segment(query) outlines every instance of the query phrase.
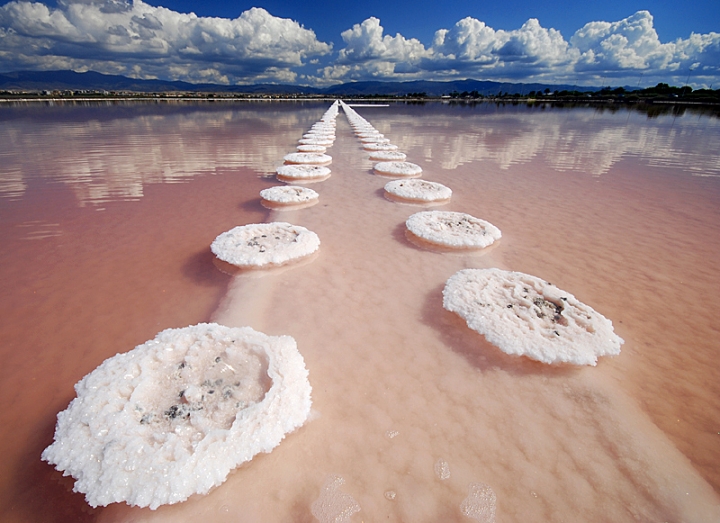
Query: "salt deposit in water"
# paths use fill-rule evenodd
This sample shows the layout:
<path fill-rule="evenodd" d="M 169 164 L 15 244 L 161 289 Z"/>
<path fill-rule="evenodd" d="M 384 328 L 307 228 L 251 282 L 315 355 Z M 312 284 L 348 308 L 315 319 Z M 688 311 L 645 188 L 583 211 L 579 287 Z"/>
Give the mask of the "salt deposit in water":
<path fill-rule="evenodd" d="M 451 189 L 439 183 L 416 179 L 408 180 L 397 180 L 387 183 L 384 188 L 386 197 L 391 200 L 409 203 L 418 203 L 423 204 L 436 203 L 444 203 L 450 200 L 452 193 Z"/>
<path fill-rule="evenodd" d="M 484 335 L 488 341 L 508 354 L 521 355 L 546 363 L 570 363 L 578 365 L 596 365 L 598 356 L 618 355 L 624 340 L 615 334 L 610 320 L 578 300 L 572 295 L 537 277 L 518 272 L 505 271 L 498 269 L 466 269 L 458 272 L 448 280 L 443 292 L 443 307 L 464 318 L 470 328 Z"/>
<path fill-rule="evenodd" d="M 283 165 L 277 169 L 277 178 L 281 181 L 297 183 L 312 183 L 325 180 L 330 177 L 331 171 L 328 167 L 322 166 L 302 164 L 293 164 L 291 165 Z"/>
<path fill-rule="evenodd" d="M 419 239 L 421 244 L 427 242 L 432 245 L 455 249 L 478 249 L 485 248 L 501 238 L 501 231 L 489 222 L 479 219 L 464 213 L 448 211 L 423 211 L 414 214 L 407 219 L 406 224 L 411 239 Z"/>
<path fill-rule="evenodd" d="M 296 147 L 298 152 L 324 153 L 327 149 L 324 145 L 305 144 L 301 144 Z"/>
<path fill-rule="evenodd" d="M 352 515 L 360 511 L 361 507 L 353 497 L 349 494 L 343 492 L 339 489 L 344 483 L 344 479 L 338 475 L 334 475 L 327 478 L 322 488 L 320 496 L 311 506 L 311 513 L 322 523 L 349 523 Z"/>
<path fill-rule="evenodd" d="M 374 151 L 369 154 L 370 160 L 381 162 L 394 161 L 403 161 L 407 158 L 406 154 L 398 151 Z"/>
<path fill-rule="evenodd" d="M 332 157 L 328 155 L 320 153 L 307 153 L 297 152 L 285 155 L 284 160 L 287 164 L 298 164 L 321 165 L 329 164 L 332 160 Z"/>
<path fill-rule="evenodd" d="M 492 488 L 487 485 L 479 483 L 473 483 L 469 485 L 469 494 L 463 501 L 460 506 L 462 514 L 481 523 L 494 523 L 496 515 L 496 496 Z"/>
<path fill-rule="evenodd" d="M 415 177 L 420 176 L 422 172 L 422 168 L 416 164 L 410 162 L 398 161 L 389 161 L 385 162 L 380 162 L 374 165 L 374 169 L 375 173 L 386 176 L 399 177 Z"/>
<path fill-rule="evenodd" d="M 394 151 L 398 149 L 396 145 L 389 143 L 371 143 L 362 143 L 363 148 L 367 151 Z"/>
<path fill-rule="evenodd" d="M 168 329 L 136 348 L 108 359 L 74 386 L 78 396 L 58 416 L 54 442 L 42 453 L 42 458 L 76 479 L 74 490 L 85 494 L 88 503 L 94 507 L 119 502 L 151 508 L 183 501 L 193 494 L 203 494 L 224 482 L 231 470 L 262 452 L 271 452 L 287 434 L 305 423 L 311 408 L 311 390 L 306 367 L 293 338 L 286 336 L 267 336 L 248 327 L 231 328 L 215 324 L 200 324 L 180 329 Z"/>
<path fill-rule="evenodd" d="M 260 195 L 262 199 L 261 204 L 272 209 L 292 208 L 296 209 L 300 206 L 308 206 L 317 203 L 319 196 L 317 192 L 311 189 L 303 187 L 289 185 L 287 186 L 279 186 L 273 187 L 260 191 Z"/>
<path fill-rule="evenodd" d="M 239 226 L 219 235 L 211 244 L 211 250 L 220 260 L 241 268 L 256 268 L 273 267 L 283 265 L 291 261 L 306 257 L 319 249 L 320 241 L 315 233 L 303 227 L 283 222 L 272 222 Z"/>

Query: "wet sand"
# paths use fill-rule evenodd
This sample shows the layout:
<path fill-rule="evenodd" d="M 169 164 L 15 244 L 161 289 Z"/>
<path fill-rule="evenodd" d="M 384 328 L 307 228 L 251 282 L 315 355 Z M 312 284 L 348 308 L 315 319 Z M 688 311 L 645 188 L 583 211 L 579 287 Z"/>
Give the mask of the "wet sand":
<path fill-rule="evenodd" d="M 720 169 L 714 157 L 718 120 L 664 117 L 648 122 L 642 114 L 601 114 L 586 110 L 540 112 L 429 106 L 356 109 L 424 169 L 423 178 L 452 187 L 453 200 L 438 209 L 468 212 L 501 228 L 503 240 L 481 253 L 443 254 L 420 249 L 405 238 L 404 220 L 422 207 L 390 202 L 383 196 L 386 179 L 372 174 L 372 164 L 340 113 L 330 179 L 310 186 L 321 194 L 317 206 L 294 211 L 269 211 L 260 206 L 258 192 L 276 182 L 258 177 L 271 171 L 329 104 L 291 108 L 183 111 L 99 125 L 97 155 L 109 166 L 112 146 L 135 158 L 134 173 L 192 161 L 187 183 L 172 186 L 140 180 L 137 201 L 98 202 L 70 183 L 50 194 L 29 184 L 21 200 L 3 202 L 1 226 L 9 248 L 3 251 L 3 281 L 10 281 L 3 307 L 3 393 L 12 400 L 2 414 L 2 446 L 8 459 L 2 466 L 3 521 L 315 521 L 309 510 L 329 474 L 339 474 L 361 509 L 351 521 L 470 521 L 459 512 L 471 482 L 489 485 L 497 496 L 497 521 L 709 521 L 719 517 L 718 422 L 720 411 L 715 312 L 720 301 L 713 289 L 720 288 Z M 312 419 L 270 454 L 256 457 L 208 495 L 152 511 L 117 505 L 91 510 L 80 495 L 67 493 L 72 483 L 39 459 L 39 453 L 51 440 L 55 415 L 73 397 L 72 384 L 106 358 L 153 337 L 159 330 L 210 320 L 294 337 L 310 371 L 314 402 Z M 503 354 L 441 307 L 444 281 L 460 268 L 494 267 L 531 273 L 564 288 L 612 320 L 624 343 L 620 356 L 601 359 L 597 367 L 550 366 Z M 224 275 L 214 267 L 208 245 L 218 233 L 243 223 L 277 220 L 303 225 L 321 236 L 320 254 L 311 262 L 266 274 Z M 141 147 L 110 138 L 115 125 Z M 88 150 L 60 151 L 67 158 L 92 157 Z M 25 174 L 42 165 L 42 158 L 16 168 Z M 180 124 L 185 131 L 159 139 L 158 134 Z M 29 241 L 32 230 L 62 231 Z M 108 177 L 125 191 L 128 177 Z M 244 127 L 253 118 L 257 132 Z"/>

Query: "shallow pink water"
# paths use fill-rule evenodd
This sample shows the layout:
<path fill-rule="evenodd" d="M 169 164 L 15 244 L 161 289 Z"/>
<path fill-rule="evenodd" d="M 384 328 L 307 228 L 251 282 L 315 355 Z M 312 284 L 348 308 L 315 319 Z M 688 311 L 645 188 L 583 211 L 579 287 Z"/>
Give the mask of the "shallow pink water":
<path fill-rule="evenodd" d="M 424 169 L 423 178 L 451 186 L 454 198 L 443 209 L 467 212 L 497 225 L 504 233 L 501 242 L 481 254 L 441 254 L 418 249 L 404 238 L 404 219 L 421 208 L 388 201 L 381 195 L 386 179 L 372 174 L 372 164 L 340 113 L 329 180 L 309 186 L 321 194 L 318 205 L 297 211 L 268 211 L 259 204 L 258 191 L 276 183 L 267 176 L 330 104 L 242 104 L 232 105 L 135 105 L 2 109 L 0 191 L 1 279 L 2 392 L 9 400 L 0 415 L 0 446 L 6 459 L 0 467 L 2 521 L 314 521 L 309 509 L 329 474 L 339 474 L 362 509 L 350 521 L 469 521 L 459 509 L 471 483 L 486 483 L 497 495 L 497 521 L 707 521 L 718 517 L 720 397 L 716 310 L 720 305 L 720 172 L 718 120 L 691 114 L 646 119 L 642 114 L 513 107 L 398 106 L 356 109 Z M 55 416 L 73 397 L 72 385 L 106 358 L 152 338 L 159 330 L 211 320 L 295 337 L 310 372 L 314 403 L 313 419 L 270 454 L 256 457 L 210 494 L 152 512 L 120 505 L 94 510 L 38 455 L 52 438 Z M 596 368 L 553 367 L 504 355 L 442 308 L 441 291 L 447 277 L 465 267 L 497 267 L 535 274 L 570 292 L 612 320 L 625 342 L 620 356 L 602 359 Z M 216 235 L 240 223 L 284 220 L 308 227 L 321 237 L 321 251 L 311 263 L 261 277 L 225 276 L 214 267 L 208 245 Z"/>

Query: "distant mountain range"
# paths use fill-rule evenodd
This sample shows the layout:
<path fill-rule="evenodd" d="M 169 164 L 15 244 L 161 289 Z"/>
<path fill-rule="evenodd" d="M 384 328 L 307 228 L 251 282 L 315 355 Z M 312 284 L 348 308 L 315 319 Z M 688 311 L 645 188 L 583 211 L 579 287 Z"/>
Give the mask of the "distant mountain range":
<path fill-rule="evenodd" d="M 152 80 L 135 79 L 117 75 L 108 75 L 90 71 L 82 73 L 66 70 L 58 71 L 24 71 L 0 73 L 0 90 L 21 90 L 25 91 L 60 90 L 123 91 L 142 92 L 208 92 L 248 94 L 356 96 L 387 95 L 401 96 L 416 93 L 424 93 L 428 96 L 437 96 L 448 95 L 454 91 L 459 93 L 476 91 L 483 96 L 495 95 L 500 92 L 527 93 L 531 91 L 558 90 L 596 91 L 601 88 L 581 86 L 533 83 L 507 83 L 474 80 L 389 82 L 379 81 L 351 82 L 323 88 L 284 84 L 225 85 L 204 83 L 197 84 L 180 81 Z"/>

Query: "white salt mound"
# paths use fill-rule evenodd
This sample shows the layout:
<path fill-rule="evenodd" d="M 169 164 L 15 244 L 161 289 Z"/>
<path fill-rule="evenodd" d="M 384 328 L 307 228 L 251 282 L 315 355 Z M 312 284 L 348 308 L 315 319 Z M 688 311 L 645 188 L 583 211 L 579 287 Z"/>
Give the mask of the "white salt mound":
<path fill-rule="evenodd" d="M 394 151 L 398 149 L 396 145 L 388 143 L 376 143 L 363 143 L 362 146 L 364 150 L 371 151 Z"/>
<path fill-rule="evenodd" d="M 504 271 L 499 269 L 466 269 L 458 272 L 448 280 L 443 292 L 443 307 L 464 318 L 470 328 L 484 335 L 488 341 L 508 354 L 525 356 L 544 363 L 570 363 L 578 365 L 596 365 L 598 356 L 617 355 L 624 340 L 614 333 L 612 322 L 570 294 L 539 278 L 519 272 Z"/>
<path fill-rule="evenodd" d="M 334 138 L 328 137 L 319 137 L 314 137 L 306 138 L 302 138 L 297 142 L 302 145 L 314 145 L 331 146 L 334 142 Z"/>
<path fill-rule="evenodd" d="M 296 147 L 298 152 L 324 153 L 326 151 L 326 147 L 322 145 L 317 145 L 301 144 Z"/>
<path fill-rule="evenodd" d="M 415 176 L 419 176 L 422 172 L 422 168 L 419 166 L 413 163 L 401 161 L 389 161 L 385 162 L 380 162 L 374 165 L 374 170 L 375 172 L 382 175 L 399 176 L 406 176 L 410 177 Z"/>
<path fill-rule="evenodd" d="M 195 494 L 203 494 L 225 481 L 229 472 L 261 452 L 270 452 L 287 434 L 305 423 L 311 408 L 311 390 L 305 365 L 293 338 L 288 336 L 267 336 L 248 327 L 231 328 L 215 324 L 201 324 L 180 329 L 168 329 L 133 350 L 111 357 L 75 385 L 77 396 L 58 417 L 54 442 L 42 453 L 42 458 L 76 479 L 74 490 L 85 494 L 87 502 L 94 507 L 119 502 L 155 509 L 160 505 L 180 502 Z"/>
<path fill-rule="evenodd" d="M 473 483 L 469 485 L 469 494 L 460 505 L 460 509 L 463 515 L 482 523 L 495 523 L 496 509 L 496 496 L 493 490 L 487 485 L 479 483 Z"/>
<path fill-rule="evenodd" d="M 260 191 L 261 198 L 270 202 L 283 204 L 302 203 L 308 202 L 319 198 L 319 194 L 315 191 L 308 188 L 288 185 L 290 186 L 279 186 L 273 187 Z"/>
<path fill-rule="evenodd" d="M 221 260 L 241 268 L 257 268 L 279 266 L 294 260 L 300 259 L 313 253 L 319 248 L 320 240 L 316 234 L 303 227 L 283 222 L 273 222 L 269 223 L 251 224 L 236 227 L 220 235 L 211 243 L 211 251 Z"/>
<path fill-rule="evenodd" d="M 421 202 L 432 202 L 449 200 L 453 194 L 451 189 L 439 183 L 416 179 L 409 180 L 397 180 L 387 183 L 384 188 L 386 192 L 392 195 L 405 200 Z"/>
<path fill-rule="evenodd" d="M 370 160 L 381 162 L 396 161 L 403 161 L 407 158 L 406 154 L 398 151 L 373 151 L 375 152 L 370 152 L 369 156 Z"/>
<path fill-rule="evenodd" d="M 316 181 L 323 180 L 330 176 L 331 171 L 328 167 L 312 165 L 295 164 L 293 165 L 283 165 L 276 170 L 278 177 L 282 180 L 292 180 L 297 182 L 304 181 Z"/>
<path fill-rule="evenodd" d="M 284 161 L 291 164 L 326 164 L 331 162 L 332 158 L 331 156 L 325 154 L 319 153 L 295 152 L 297 153 L 291 153 L 284 156 Z"/>
<path fill-rule="evenodd" d="M 440 246 L 464 249 L 471 248 L 480 249 L 490 245 L 501 238 L 501 231 L 489 222 L 476 218 L 468 214 L 448 211 L 421 211 L 410 216 L 406 222 L 407 229 L 416 236 L 426 241 Z"/>

